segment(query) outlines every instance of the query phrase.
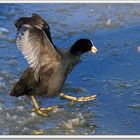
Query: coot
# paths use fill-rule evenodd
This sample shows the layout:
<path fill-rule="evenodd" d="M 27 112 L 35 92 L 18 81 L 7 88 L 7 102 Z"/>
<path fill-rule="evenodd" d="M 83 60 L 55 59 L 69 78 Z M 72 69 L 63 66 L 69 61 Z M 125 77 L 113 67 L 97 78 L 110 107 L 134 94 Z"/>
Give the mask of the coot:
<path fill-rule="evenodd" d="M 94 53 L 96 53 L 97 50 L 93 45 L 92 41 L 88 39 L 80 39 L 75 42 L 71 47 L 69 50 L 65 51 L 63 49 L 59 49 L 54 45 L 51 37 L 49 25 L 47 23 L 42 17 L 37 14 L 32 14 L 32 17 L 24 17 L 20 18 L 16 21 L 15 25 L 17 29 L 17 33 L 16 44 L 19 49 L 22 53 L 26 59 L 30 67 L 26 69 L 22 75 L 19 80 L 14 86 L 11 92 L 10 93 L 11 96 L 16 96 L 16 97 L 20 96 L 25 95 L 31 96 L 31 98 L 33 101 L 35 107 L 34 111 L 38 111 L 36 112 L 41 115 L 47 116 L 47 112 L 43 112 L 46 111 L 50 110 L 53 108 L 59 106 L 55 106 L 48 108 L 40 108 L 34 96 L 37 95 L 46 95 L 50 97 L 60 94 L 65 81 L 68 75 L 76 64 L 78 64 L 80 57 L 82 54 L 90 51 Z"/>

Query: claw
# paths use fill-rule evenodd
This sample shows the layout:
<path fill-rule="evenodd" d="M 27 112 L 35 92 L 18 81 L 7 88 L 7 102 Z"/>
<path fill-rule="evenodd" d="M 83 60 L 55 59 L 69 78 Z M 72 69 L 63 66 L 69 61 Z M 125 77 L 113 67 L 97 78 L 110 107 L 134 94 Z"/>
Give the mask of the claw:
<path fill-rule="evenodd" d="M 49 111 L 50 111 L 56 108 L 62 108 L 60 106 L 56 105 L 54 106 L 50 106 L 46 108 L 48 112 Z"/>
<path fill-rule="evenodd" d="M 34 96 L 31 96 L 31 98 L 35 107 L 35 108 L 32 109 L 31 112 L 36 112 L 38 116 L 39 115 L 47 117 L 49 114 L 49 112 L 56 108 L 60 108 L 61 107 L 57 105 L 48 107 L 46 108 L 40 108 Z"/>
<path fill-rule="evenodd" d="M 48 112 L 44 112 L 43 110 L 39 109 L 37 111 L 37 115 L 48 117 L 48 115 L 49 117 Z"/>
<path fill-rule="evenodd" d="M 35 113 L 40 116 L 44 116 L 47 117 L 48 116 L 48 112 L 43 108 L 37 108 L 39 109 L 34 108 L 30 111 L 32 112 L 36 112 Z"/>
<path fill-rule="evenodd" d="M 39 109 L 34 108 L 30 111 L 32 112 L 36 112 L 37 114 L 38 115 L 43 116 L 47 116 L 45 117 L 49 116 L 49 112 L 56 108 L 60 108 L 60 106 L 56 105 L 54 106 L 50 106 L 46 108 L 37 108 Z"/>

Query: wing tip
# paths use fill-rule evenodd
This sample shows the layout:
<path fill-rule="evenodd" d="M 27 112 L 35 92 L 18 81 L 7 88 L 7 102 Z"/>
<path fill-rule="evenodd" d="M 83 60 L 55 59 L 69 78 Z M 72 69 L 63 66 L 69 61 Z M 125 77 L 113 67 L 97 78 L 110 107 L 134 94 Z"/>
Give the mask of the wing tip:
<path fill-rule="evenodd" d="M 44 21 L 40 15 L 36 13 L 32 13 L 32 16 L 30 17 L 22 17 L 16 20 L 15 25 L 17 29 L 18 27 L 18 29 L 24 24 L 35 25 L 39 23 L 44 22 Z"/>

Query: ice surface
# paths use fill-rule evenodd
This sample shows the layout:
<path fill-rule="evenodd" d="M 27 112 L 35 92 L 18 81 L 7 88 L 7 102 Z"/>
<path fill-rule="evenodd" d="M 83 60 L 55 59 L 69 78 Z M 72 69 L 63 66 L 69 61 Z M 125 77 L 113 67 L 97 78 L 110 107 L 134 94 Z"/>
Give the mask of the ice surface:
<path fill-rule="evenodd" d="M 139 66 L 140 55 L 137 51 L 137 47 L 140 46 L 140 27 L 139 23 L 140 19 L 140 4 L 0 4 L 0 65 L 0 135 L 6 135 L 10 134 L 15 135 L 27 134 L 26 135 L 36 134 L 47 135 L 71 135 L 84 134 L 82 135 L 123 134 L 127 135 L 132 134 L 140 134 L 139 115 L 140 117 L 140 81 Z M 63 108 L 54 110 L 51 112 L 49 117 L 42 117 L 38 116 L 34 113 L 29 113 L 33 106 L 30 97 L 19 97 L 17 98 L 8 96 L 10 91 L 28 65 L 21 52 L 17 49 L 15 44 L 16 32 L 15 23 L 16 19 L 22 16 L 31 16 L 32 13 L 37 13 L 44 17 L 49 24 L 54 42 L 56 46 L 64 48 L 70 47 L 74 41 L 80 38 L 89 38 L 93 40 L 94 44 L 98 49 L 96 57 L 89 53 L 82 56 L 82 62 L 74 70 L 68 78 L 63 89 L 64 92 L 74 96 L 89 96 L 93 94 L 97 94 L 97 99 L 98 100 L 84 103 L 76 103 L 69 107 L 67 100 L 63 100 L 58 97 L 53 98 L 39 97 L 37 99 L 41 107 L 45 107 L 55 105 L 59 105 Z"/>

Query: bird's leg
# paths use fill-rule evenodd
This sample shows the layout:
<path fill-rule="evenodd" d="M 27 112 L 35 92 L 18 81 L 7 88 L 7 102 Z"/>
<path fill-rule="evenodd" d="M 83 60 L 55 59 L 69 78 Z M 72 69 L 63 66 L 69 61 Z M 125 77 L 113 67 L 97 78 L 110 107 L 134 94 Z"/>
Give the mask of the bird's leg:
<path fill-rule="evenodd" d="M 31 96 L 31 98 L 33 102 L 35 108 L 32 109 L 31 112 L 35 112 L 36 111 L 38 115 L 47 116 L 48 116 L 49 111 L 51 111 L 56 108 L 60 108 L 60 107 L 56 105 L 57 106 L 52 106 L 45 108 L 40 108 L 34 96 Z"/>
<path fill-rule="evenodd" d="M 96 99 L 96 95 L 88 96 L 84 97 L 80 97 L 78 98 L 73 96 L 67 95 L 66 95 L 63 93 L 58 94 L 60 95 L 60 97 L 67 99 L 74 102 L 82 102 L 94 100 Z"/>
<path fill-rule="evenodd" d="M 39 106 L 34 96 L 31 96 L 31 98 L 33 102 L 35 108 L 34 108 L 30 111 L 33 112 L 37 111 L 38 116 L 39 115 L 48 116 L 48 114 L 43 112 L 41 108 Z"/>

